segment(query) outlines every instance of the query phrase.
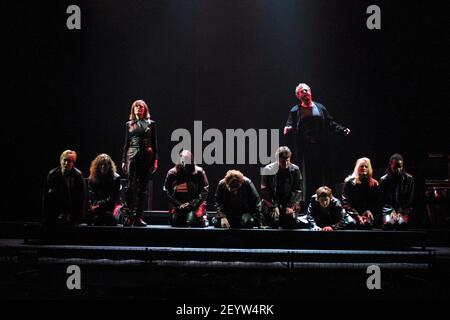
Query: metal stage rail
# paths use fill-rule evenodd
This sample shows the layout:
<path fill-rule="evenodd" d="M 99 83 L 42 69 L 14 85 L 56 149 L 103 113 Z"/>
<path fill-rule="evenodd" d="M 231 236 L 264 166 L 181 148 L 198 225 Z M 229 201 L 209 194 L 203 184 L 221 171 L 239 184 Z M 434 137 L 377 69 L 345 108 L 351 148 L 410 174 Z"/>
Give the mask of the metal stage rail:
<path fill-rule="evenodd" d="M 343 250 L 402 250 L 414 247 L 426 248 L 429 244 L 430 233 L 423 230 L 404 231 L 360 230 L 347 230 L 328 232 L 322 232 L 306 230 L 240 229 L 223 230 L 211 227 L 205 228 L 176 228 L 165 225 L 152 225 L 145 227 L 132 227 L 80 226 L 52 229 L 46 229 L 35 223 L 0 223 L 0 238 L 24 239 L 25 243 L 30 242 L 46 244 L 124 246 L 165 247 L 220 248 L 310 249 Z"/>

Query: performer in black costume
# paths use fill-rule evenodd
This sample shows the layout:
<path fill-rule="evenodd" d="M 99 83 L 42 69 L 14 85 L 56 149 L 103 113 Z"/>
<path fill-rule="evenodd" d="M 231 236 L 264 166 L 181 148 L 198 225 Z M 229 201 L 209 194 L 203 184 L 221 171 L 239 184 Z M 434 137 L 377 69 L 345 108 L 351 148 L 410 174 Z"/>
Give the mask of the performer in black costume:
<path fill-rule="evenodd" d="M 217 215 L 213 220 L 215 227 L 220 228 L 248 228 L 259 227 L 261 223 L 261 201 L 258 193 L 254 185 L 250 179 L 246 177 L 238 170 L 229 170 L 224 178 L 218 184 L 215 195 Z"/>
<path fill-rule="evenodd" d="M 407 226 L 412 209 L 414 193 L 414 177 L 404 171 L 404 162 L 403 157 L 399 154 L 395 154 L 390 157 L 387 174 L 380 178 L 380 190 L 382 203 L 383 225 L 385 229 L 395 228 L 393 227 L 404 228 Z"/>
<path fill-rule="evenodd" d="M 145 203 L 149 195 L 147 193 L 147 184 L 153 173 L 157 170 L 158 164 L 158 154 L 156 125 L 155 121 L 151 120 L 149 110 L 147 104 L 142 100 L 136 100 L 131 106 L 129 120 L 126 124 L 125 142 L 123 147 L 122 170 L 128 174 L 128 188 L 126 192 L 126 206 L 130 213 L 124 223 L 127 226 L 132 224 L 135 226 L 147 226 L 142 217 Z"/>
<path fill-rule="evenodd" d="M 178 162 L 173 168 L 168 171 L 164 185 L 164 189 L 169 199 L 171 225 L 178 227 L 203 227 L 208 226 L 208 222 L 206 214 L 206 199 L 209 189 L 209 183 L 205 171 L 200 167 L 194 164 L 191 152 L 187 150 L 183 150 L 180 154 Z"/>
<path fill-rule="evenodd" d="M 86 188 L 83 176 L 80 170 L 75 167 L 77 156 L 76 152 L 72 150 L 65 150 L 60 156 L 60 166 L 51 170 L 48 174 L 45 183 L 43 197 L 43 224 L 48 226 L 63 225 L 74 225 L 83 222 L 86 202 Z"/>
<path fill-rule="evenodd" d="M 301 173 L 299 167 L 290 162 L 291 158 L 291 152 L 289 148 L 285 146 L 280 146 L 276 152 L 277 162 L 271 163 L 264 167 L 261 173 L 261 192 L 265 224 L 275 228 L 281 227 L 284 228 L 308 228 L 308 221 L 300 216 L 300 212 L 302 196 Z"/>
<path fill-rule="evenodd" d="M 337 230 L 346 229 L 346 228 L 350 229 L 354 228 L 355 224 L 354 219 L 347 215 L 340 202 L 337 198 L 333 196 L 332 191 L 328 186 L 321 186 L 316 191 L 316 192 L 312 197 L 308 207 L 307 213 L 310 224 L 310 228 L 314 230 L 330 231 Z"/>
<path fill-rule="evenodd" d="M 88 196 L 89 202 L 88 213 L 86 219 L 88 224 L 113 226 L 120 222 L 120 209 L 122 206 L 120 202 L 121 176 L 117 172 L 116 165 L 109 155 L 105 154 L 99 154 L 92 162 L 90 168 L 90 175 L 88 179 Z"/>
<path fill-rule="evenodd" d="M 379 220 L 379 191 L 378 189 L 379 183 L 372 177 L 373 171 L 370 159 L 366 158 L 359 158 L 356 162 L 352 175 L 346 178 L 344 185 L 342 199 L 342 203 L 345 210 L 355 221 L 358 228 L 365 229 L 371 229 Z"/>
<path fill-rule="evenodd" d="M 303 177 L 303 191 L 306 199 L 308 200 L 319 186 L 330 184 L 328 175 L 330 166 L 327 162 L 329 158 L 328 147 L 328 138 L 329 130 L 347 135 L 350 133 L 350 129 L 343 126 L 335 122 L 325 107 L 321 104 L 312 100 L 312 93 L 310 88 L 306 83 L 301 83 L 295 88 L 295 93 L 300 103 L 290 109 L 289 115 L 284 130 L 284 134 L 295 133 L 296 145 L 297 150 L 295 155 L 301 166 Z"/>

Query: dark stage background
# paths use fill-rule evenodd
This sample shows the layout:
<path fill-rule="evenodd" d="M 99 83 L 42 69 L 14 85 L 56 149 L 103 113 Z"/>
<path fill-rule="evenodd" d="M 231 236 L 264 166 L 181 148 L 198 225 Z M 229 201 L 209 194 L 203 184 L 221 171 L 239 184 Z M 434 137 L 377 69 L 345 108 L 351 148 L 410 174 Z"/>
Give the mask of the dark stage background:
<path fill-rule="evenodd" d="M 312 87 L 314 99 L 324 104 L 337 121 L 351 128 L 353 133 L 348 138 L 334 137 L 333 171 L 336 182 L 342 181 L 352 170 L 356 158 L 366 156 L 372 158 L 378 179 L 383 172 L 391 153 L 400 152 L 405 156 L 407 168 L 417 176 L 418 192 L 422 193 L 428 152 L 449 152 L 448 71 L 448 18 L 443 1 L 412 3 L 408 1 L 217 0 L 77 1 L 10 2 L 3 5 L 4 57 L 4 86 L 2 137 L 3 179 L 1 220 L 31 220 L 39 218 L 41 189 L 48 170 L 58 165 L 60 152 L 69 148 L 79 153 L 78 167 L 87 175 L 90 162 L 98 153 L 107 152 L 119 166 L 124 135 L 124 126 L 132 101 L 141 97 L 149 103 L 153 119 L 157 121 L 160 152 L 160 168 L 155 176 L 154 209 L 168 208 L 162 186 L 166 172 L 170 168 L 171 132 L 177 128 L 192 129 L 194 120 L 203 120 L 203 129 L 250 128 L 283 128 L 290 107 L 296 103 L 294 88 L 300 82 L 306 82 Z M 259 165 L 232 166 L 206 166 L 212 193 L 227 169 L 234 167 L 241 169 L 259 185 Z M 381 6 L 382 29 L 371 31 L 366 28 L 366 9 L 371 3 Z M 82 30 L 66 29 L 66 7 L 71 4 L 80 5 Z"/>

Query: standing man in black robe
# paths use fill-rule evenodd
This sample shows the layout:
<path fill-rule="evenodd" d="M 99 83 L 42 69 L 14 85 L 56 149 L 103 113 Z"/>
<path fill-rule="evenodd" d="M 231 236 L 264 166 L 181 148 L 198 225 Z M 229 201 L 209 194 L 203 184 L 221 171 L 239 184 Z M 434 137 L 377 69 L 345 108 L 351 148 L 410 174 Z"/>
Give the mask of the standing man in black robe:
<path fill-rule="evenodd" d="M 284 134 L 295 133 L 297 158 L 300 163 L 303 176 L 303 188 L 305 199 L 309 199 L 317 188 L 324 185 L 330 185 L 327 174 L 329 171 L 329 167 L 326 163 L 329 157 L 328 150 L 328 132 L 332 131 L 346 135 L 350 134 L 350 129 L 343 126 L 335 122 L 325 107 L 320 103 L 313 101 L 311 89 L 306 83 L 301 83 L 295 88 L 295 93 L 300 103 L 291 108 L 284 130 Z"/>

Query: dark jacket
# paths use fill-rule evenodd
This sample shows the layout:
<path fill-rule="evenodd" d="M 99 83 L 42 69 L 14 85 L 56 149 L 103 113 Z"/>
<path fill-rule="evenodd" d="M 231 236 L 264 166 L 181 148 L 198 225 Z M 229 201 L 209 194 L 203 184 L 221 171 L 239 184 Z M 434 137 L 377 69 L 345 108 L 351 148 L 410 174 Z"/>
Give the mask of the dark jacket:
<path fill-rule="evenodd" d="M 86 201 L 86 188 L 84 179 L 82 173 L 78 169 L 74 168 L 64 176 L 60 167 L 56 167 L 50 171 L 45 182 L 43 196 L 43 210 L 44 224 L 64 223 L 75 224 L 82 222 L 84 216 Z"/>
<path fill-rule="evenodd" d="M 374 216 L 378 214 L 380 210 L 379 201 L 379 189 L 377 181 L 371 188 L 368 182 L 365 182 L 358 184 L 355 183 L 355 178 L 350 177 L 345 180 L 342 197 L 342 203 L 344 208 L 347 213 L 354 217 L 357 215 L 363 214 L 366 210 L 370 210 Z"/>
<path fill-rule="evenodd" d="M 394 208 L 397 213 L 409 214 L 412 210 L 414 191 L 414 177 L 407 173 L 399 175 L 389 173 L 380 178 L 380 191 L 382 210 L 384 214 L 390 214 Z"/>
<path fill-rule="evenodd" d="M 88 189 L 89 207 L 95 205 L 99 206 L 96 211 L 98 213 L 110 211 L 113 212 L 114 208 L 120 201 L 121 177 L 116 173 L 112 179 L 100 180 L 94 181 L 88 178 Z"/>
<path fill-rule="evenodd" d="M 323 208 L 317 200 L 317 195 L 312 195 L 307 211 L 308 219 L 311 228 L 318 226 L 318 227 L 322 228 L 326 226 L 331 226 L 335 230 L 341 229 L 345 227 L 344 220 L 345 215 L 345 211 L 342 206 L 340 201 L 336 198 L 332 197 L 329 205 L 327 208 Z"/>
<path fill-rule="evenodd" d="M 343 126 L 335 122 L 332 117 L 324 106 L 320 103 L 314 102 L 317 107 L 320 114 L 320 121 L 315 124 L 315 130 L 319 133 L 318 142 L 323 142 L 327 140 L 326 138 L 329 130 L 339 133 L 343 133 L 346 127 Z M 296 105 L 291 108 L 287 120 L 286 125 L 295 129 L 299 142 L 304 142 L 305 138 L 304 133 L 304 127 L 300 118 L 299 113 L 300 108 L 302 108 L 301 105 Z"/>
<path fill-rule="evenodd" d="M 123 149 L 122 162 L 127 163 L 131 161 L 148 161 L 150 167 L 158 157 L 158 151 L 156 127 L 155 121 L 148 119 L 142 119 L 140 120 L 133 120 L 126 122 L 125 140 Z"/>
<path fill-rule="evenodd" d="M 205 201 L 209 191 L 209 183 L 205 172 L 200 166 L 195 166 L 193 173 L 188 173 L 180 169 L 176 166 L 168 171 L 163 188 L 166 192 L 169 199 L 169 202 L 172 207 L 178 207 L 184 203 L 189 202 L 193 210 L 195 210 Z M 185 184 L 185 188 L 176 187 Z"/>
<path fill-rule="evenodd" d="M 223 213 L 228 216 L 239 216 L 245 213 L 252 213 L 257 219 L 261 219 L 261 201 L 258 193 L 254 185 L 251 180 L 245 177 L 242 186 L 238 190 L 237 195 L 232 194 L 227 188 L 224 179 L 220 181 L 217 187 L 215 195 L 217 213 Z"/>
<path fill-rule="evenodd" d="M 302 176 L 299 167 L 291 163 L 288 168 L 289 174 L 287 176 L 289 180 L 286 186 L 285 194 L 281 195 L 277 190 L 277 177 L 280 173 L 278 163 L 274 162 L 264 167 L 261 177 L 261 193 L 264 205 L 268 207 L 277 207 L 281 205 L 286 208 L 292 208 L 297 203 L 303 199 L 302 189 Z"/>

